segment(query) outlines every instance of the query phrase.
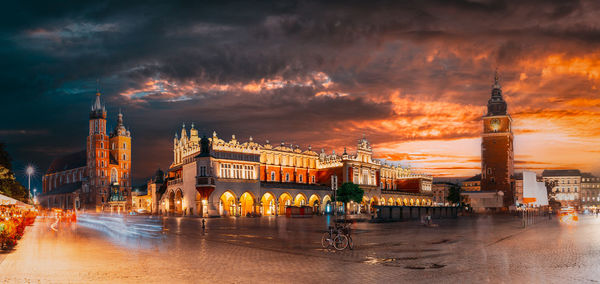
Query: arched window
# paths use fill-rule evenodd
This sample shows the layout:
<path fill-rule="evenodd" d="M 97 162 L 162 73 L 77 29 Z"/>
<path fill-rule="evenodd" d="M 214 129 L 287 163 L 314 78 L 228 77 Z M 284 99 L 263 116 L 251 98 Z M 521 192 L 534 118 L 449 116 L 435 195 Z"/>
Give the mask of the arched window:
<path fill-rule="evenodd" d="M 275 173 L 273 170 L 271 173 L 271 181 L 275 181 Z"/>
<path fill-rule="evenodd" d="M 313 176 L 315 175 L 311 176 L 312 183 L 315 183 L 315 176 Z"/>
<path fill-rule="evenodd" d="M 111 184 L 118 183 L 118 172 L 114 167 L 111 171 L 111 179 L 110 177 Z"/>
<path fill-rule="evenodd" d="M 100 148 L 104 148 L 104 146 L 103 142 L 101 142 L 100 147 Z"/>
<path fill-rule="evenodd" d="M 123 154 L 123 160 L 128 160 L 126 158 L 126 154 Z"/>
<path fill-rule="evenodd" d="M 301 173 L 299 176 L 299 182 L 302 183 L 303 181 L 303 176 Z"/>
<path fill-rule="evenodd" d="M 126 143 L 124 141 L 123 145 L 123 149 L 126 149 Z"/>
<path fill-rule="evenodd" d="M 286 172 L 285 181 L 288 182 L 289 182 L 290 177 L 288 172 L 287 174 Z"/>

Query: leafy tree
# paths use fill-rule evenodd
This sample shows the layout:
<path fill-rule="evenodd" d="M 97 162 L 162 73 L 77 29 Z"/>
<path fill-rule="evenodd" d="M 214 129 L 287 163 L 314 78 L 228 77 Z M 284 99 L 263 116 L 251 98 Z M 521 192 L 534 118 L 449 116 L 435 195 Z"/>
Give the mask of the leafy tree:
<path fill-rule="evenodd" d="M 1 166 L 9 170 L 10 171 L 12 170 L 11 163 L 11 159 L 8 153 L 5 149 L 5 144 L 1 142 L 0 143 L 0 166 Z"/>
<path fill-rule="evenodd" d="M 555 211 L 559 210 L 561 206 L 560 202 L 556 200 L 556 194 L 557 193 L 552 190 L 558 185 L 558 180 L 546 180 L 545 182 L 545 186 L 547 190 L 549 206 Z"/>
<path fill-rule="evenodd" d="M 449 189 L 447 199 L 450 202 L 456 204 L 460 204 L 460 186 L 456 184 L 453 184 Z"/>
<path fill-rule="evenodd" d="M 348 202 L 353 201 L 358 203 L 362 202 L 364 194 L 364 190 L 361 189 L 358 185 L 351 182 L 347 182 L 342 184 L 342 186 L 337 190 L 336 195 L 336 201 L 343 202 L 344 204 L 344 210 Z M 346 212 L 346 210 L 343 211 Z"/>
<path fill-rule="evenodd" d="M 29 196 L 29 191 L 24 187 L 16 180 L 12 171 L 11 159 L 9 154 L 5 149 L 5 144 L 0 142 L 0 193 L 11 197 L 24 202 L 28 202 Z"/>

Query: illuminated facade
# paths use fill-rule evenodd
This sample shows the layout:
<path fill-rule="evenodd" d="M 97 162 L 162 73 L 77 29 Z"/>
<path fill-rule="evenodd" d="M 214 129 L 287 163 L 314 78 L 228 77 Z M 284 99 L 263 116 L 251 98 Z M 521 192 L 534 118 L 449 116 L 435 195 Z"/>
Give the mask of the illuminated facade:
<path fill-rule="evenodd" d="M 123 115 L 118 113 L 116 125 L 112 132 L 108 133 L 107 126 L 107 112 L 100 99 L 101 94 L 97 93 L 89 115 L 89 129 L 86 146 L 86 150 L 55 159 L 43 177 L 43 192 L 38 198 L 41 205 L 48 208 L 81 209 L 100 211 L 111 211 L 122 212 L 131 209 L 131 137 L 130 133 L 123 124 Z"/>
<path fill-rule="evenodd" d="M 581 207 L 588 209 L 596 209 L 600 207 L 600 178 L 590 173 L 582 173 L 581 180 L 581 193 L 580 197 L 581 201 Z"/>
<path fill-rule="evenodd" d="M 492 93 L 487 106 L 488 110 L 486 115 L 482 117 L 483 124 L 483 128 L 481 150 L 481 190 L 485 191 L 502 192 L 504 197 L 504 206 L 507 207 L 514 204 L 513 195 L 513 185 L 511 181 L 514 169 L 514 158 L 512 125 L 512 118 L 507 112 L 507 105 L 502 96 L 502 92 L 501 87 L 498 82 L 498 74 L 496 73 L 494 84 L 492 87 Z"/>
<path fill-rule="evenodd" d="M 556 182 L 555 186 L 552 188 L 556 201 L 560 202 L 562 206 L 571 206 L 577 209 L 580 205 L 581 184 L 582 176 L 580 171 L 576 169 L 571 169 L 569 170 L 543 170 L 542 177 L 544 182 Z"/>
<path fill-rule="evenodd" d="M 198 132 L 193 125 L 188 135 L 184 125 L 180 135 L 174 136 L 173 161 L 167 174 L 167 188 L 159 201 L 159 213 L 210 216 L 242 216 L 254 214 L 267 215 L 282 215 L 289 206 L 310 207 L 313 212 L 330 212 L 332 208 L 331 176 L 338 176 L 338 186 L 345 182 L 357 183 L 365 192 L 364 200 L 360 204 L 350 203 L 346 209 L 351 213 L 358 213 L 370 211 L 372 205 L 431 205 L 431 189 L 432 177 L 415 173 L 408 169 L 386 164 L 372 158 L 372 149 L 365 137 L 359 140 L 355 153 L 349 154 L 345 151 L 340 155 L 335 153 L 327 154 L 323 150 L 319 153 L 313 151 L 310 146 L 303 151 L 298 145 L 273 145 L 268 141 L 264 144 L 256 143 L 251 137 L 245 142 L 238 141 L 234 134 L 228 142 L 213 133 L 212 137 L 199 137 Z"/>

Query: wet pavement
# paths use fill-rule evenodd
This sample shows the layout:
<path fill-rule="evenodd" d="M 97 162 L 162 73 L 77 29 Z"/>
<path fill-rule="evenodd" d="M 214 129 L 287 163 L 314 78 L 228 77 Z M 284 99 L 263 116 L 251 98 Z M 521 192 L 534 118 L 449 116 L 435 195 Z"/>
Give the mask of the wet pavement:
<path fill-rule="evenodd" d="M 353 235 L 355 249 L 339 252 L 320 249 L 320 238 L 330 219 L 326 217 L 316 217 L 305 219 L 291 219 L 280 217 L 207 219 L 206 228 L 202 229 L 201 219 L 184 217 L 152 218 L 140 216 L 124 218 L 117 216 L 81 216 L 77 223 L 60 223 L 56 232 L 49 227 L 55 220 L 38 219 L 33 227 L 29 227 L 15 250 L 0 257 L 0 281 L 13 283 L 201 283 L 218 281 L 223 283 L 258 282 L 285 283 L 310 283 L 330 281 L 387 283 L 392 282 L 551 282 L 596 282 L 600 277 L 600 218 L 582 217 L 578 223 L 570 226 L 542 219 L 535 225 L 522 229 L 520 220 L 509 216 L 462 217 L 448 220 L 434 220 L 439 227 L 426 227 L 413 222 L 373 224 L 365 222 L 355 223 Z"/>

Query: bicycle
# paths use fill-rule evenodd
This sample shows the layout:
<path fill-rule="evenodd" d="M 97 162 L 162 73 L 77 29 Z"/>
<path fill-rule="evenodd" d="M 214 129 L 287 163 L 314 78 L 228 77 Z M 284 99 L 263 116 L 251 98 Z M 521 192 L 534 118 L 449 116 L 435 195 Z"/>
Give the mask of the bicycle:
<path fill-rule="evenodd" d="M 343 221 L 343 224 L 339 225 L 336 224 L 336 226 L 339 231 L 340 232 L 348 238 L 348 248 L 351 250 L 353 250 L 354 246 L 353 245 L 353 241 L 351 235 L 351 230 L 350 225 L 351 227 L 352 222 L 347 221 Z"/>
<path fill-rule="evenodd" d="M 345 234 L 341 233 L 339 229 L 329 225 L 328 231 L 323 234 L 321 242 L 323 248 L 328 249 L 332 247 L 337 250 L 344 250 L 348 246 L 349 240 Z"/>

